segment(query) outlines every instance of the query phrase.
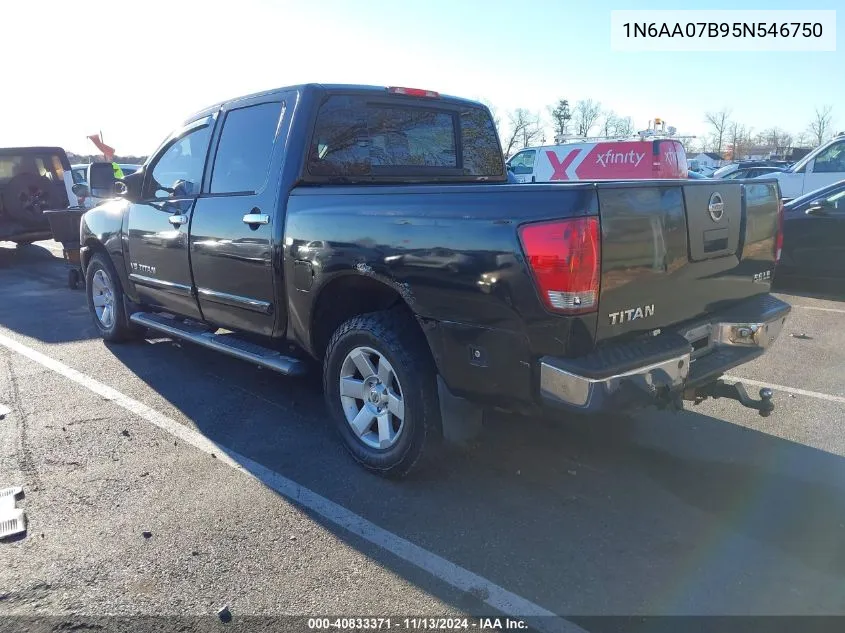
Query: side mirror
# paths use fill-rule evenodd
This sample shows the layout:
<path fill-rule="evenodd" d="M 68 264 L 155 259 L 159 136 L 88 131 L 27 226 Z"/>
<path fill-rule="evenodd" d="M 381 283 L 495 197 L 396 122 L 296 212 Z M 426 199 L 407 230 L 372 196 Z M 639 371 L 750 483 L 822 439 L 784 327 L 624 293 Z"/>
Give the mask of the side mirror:
<path fill-rule="evenodd" d="M 77 197 L 81 198 L 85 198 L 90 196 L 90 191 L 88 186 L 82 183 L 77 183 L 72 186 L 72 191 Z"/>
<path fill-rule="evenodd" d="M 512 173 L 514 172 L 514 168 L 510 163 L 506 163 L 507 172 L 508 171 Z"/>
<path fill-rule="evenodd" d="M 822 216 L 827 215 L 830 210 L 834 208 L 834 206 L 828 199 L 821 199 L 812 202 L 810 206 L 805 213 L 808 215 L 815 215 Z"/>
<path fill-rule="evenodd" d="M 141 195 L 144 173 L 143 169 L 138 171 L 127 176 L 121 180 L 116 180 L 113 185 L 113 190 L 114 195 L 121 197 L 132 202 L 139 202 L 141 199 Z"/>

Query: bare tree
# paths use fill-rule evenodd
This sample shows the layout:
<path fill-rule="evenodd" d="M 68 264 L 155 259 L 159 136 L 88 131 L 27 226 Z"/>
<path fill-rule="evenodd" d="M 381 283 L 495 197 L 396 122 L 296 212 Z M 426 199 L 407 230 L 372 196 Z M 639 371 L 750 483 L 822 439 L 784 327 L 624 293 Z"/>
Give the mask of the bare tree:
<path fill-rule="evenodd" d="M 589 100 L 579 100 L 575 105 L 573 116 L 573 123 L 575 127 L 576 134 L 580 136 L 588 136 L 590 131 L 595 125 L 600 117 L 601 111 L 600 103 Z"/>
<path fill-rule="evenodd" d="M 744 156 L 747 152 L 748 146 L 750 142 L 750 132 L 745 126 L 733 121 L 729 126 L 727 132 L 727 142 L 732 160 L 737 160 Z"/>
<path fill-rule="evenodd" d="M 809 131 L 812 135 L 816 145 L 821 145 L 829 135 L 831 124 L 831 118 L 832 106 L 825 106 L 821 108 L 815 107 L 815 117 L 809 126 Z"/>
<path fill-rule="evenodd" d="M 729 123 L 730 110 L 724 109 L 718 112 L 707 112 L 705 116 L 705 121 L 711 126 L 711 137 L 713 150 L 721 156 Z"/>
<path fill-rule="evenodd" d="M 613 110 L 605 111 L 603 121 L 600 127 L 600 135 L 607 137 L 615 136 L 617 116 Z"/>
<path fill-rule="evenodd" d="M 814 142 L 814 138 L 809 130 L 800 133 L 797 137 L 795 143 L 796 147 L 808 147 Z"/>
<path fill-rule="evenodd" d="M 709 139 L 705 136 L 699 138 L 693 139 L 689 141 L 689 153 L 706 153 L 710 151 L 710 144 Z"/>
<path fill-rule="evenodd" d="M 508 140 L 504 145 L 505 149 L 505 156 L 510 157 L 516 150 L 528 147 L 543 136 L 543 131 L 538 116 L 523 108 L 518 108 L 508 114 L 510 129 Z"/>
<path fill-rule="evenodd" d="M 615 122 L 615 128 L 614 135 L 620 137 L 627 137 L 634 134 L 634 124 L 632 119 L 629 115 L 628 117 L 616 117 Z"/>
<path fill-rule="evenodd" d="M 793 141 L 792 135 L 777 127 L 773 127 L 763 132 L 764 145 L 773 153 L 778 156 L 783 156 L 792 145 Z"/>
<path fill-rule="evenodd" d="M 556 105 L 548 107 L 553 123 L 554 133 L 556 142 L 562 140 L 565 136 L 569 134 L 569 127 L 572 117 L 572 113 L 570 109 L 568 100 L 564 99 L 559 99 Z"/>
<path fill-rule="evenodd" d="M 541 143 L 545 142 L 545 136 L 539 113 L 535 114 L 528 113 L 528 125 L 525 126 L 522 131 L 522 148 L 529 147 L 536 143 Z"/>
<path fill-rule="evenodd" d="M 620 117 L 612 110 L 604 113 L 604 118 L 601 124 L 600 131 L 602 136 L 609 137 L 621 138 L 633 135 L 634 129 L 633 122 L 631 117 Z"/>

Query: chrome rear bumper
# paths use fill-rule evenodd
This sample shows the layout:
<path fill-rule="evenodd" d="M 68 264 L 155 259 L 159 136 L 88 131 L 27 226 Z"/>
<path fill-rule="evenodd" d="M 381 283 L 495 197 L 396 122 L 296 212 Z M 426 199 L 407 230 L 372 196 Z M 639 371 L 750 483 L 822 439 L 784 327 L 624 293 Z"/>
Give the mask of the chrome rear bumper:
<path fill-rule="evenodd" d="M 763 299 L 713 317 L 710 321 L 699 322 L 673 333 L 662 333 L 650 340 L 607 347 L 585 358 L 571 360 L 548 357 L 540 359 L 540 395 L 545 402 L 587 412 L 655 403 L 667 394 L 680 392 L 689 387 L 710 382 L 731 368 L 749 361 L 763 353 L 780 335 L 790 308 L 789 304 L 768 295 Z"/>

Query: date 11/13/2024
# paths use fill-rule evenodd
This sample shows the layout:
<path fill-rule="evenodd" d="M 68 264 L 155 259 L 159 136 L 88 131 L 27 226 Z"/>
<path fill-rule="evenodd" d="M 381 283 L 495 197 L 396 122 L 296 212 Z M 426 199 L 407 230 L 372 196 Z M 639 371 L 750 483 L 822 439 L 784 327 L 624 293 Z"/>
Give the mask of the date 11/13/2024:
<path fill-rule="evenodd" d="M 382 617 L 356 617 L 354 618 L 309 618 L 307 624 L 308 630 L 341 630 L 350 629 L 359 630 L 363 629 L 428 630 L 486 630 L 490 631 L 527 630 L 529 625 L 522 619 L 505 617 L 457 618 L 409 617 L 398 618 Z"/>

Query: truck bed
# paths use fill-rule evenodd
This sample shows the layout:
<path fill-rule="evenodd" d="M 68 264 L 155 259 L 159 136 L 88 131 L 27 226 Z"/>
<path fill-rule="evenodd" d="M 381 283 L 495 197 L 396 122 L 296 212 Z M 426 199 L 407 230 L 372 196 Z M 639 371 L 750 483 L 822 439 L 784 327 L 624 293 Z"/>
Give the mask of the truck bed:
<path fill-rule="evenodd" d="M 290 250 L 294 256 L 310 243 L 319 242 L 322 247 L 302 252 L 302 259 L 316 264 L 323 273 L 352 266 L 407 289 L 406 298 L 421 317 L 507 331 L 527 339 L 531 355 L 579 356 L 591 352 L 598 342 L 627 338 L 685 322 L 769 292 L 778 209 L 777 187 L 774 181 L 732 182 L 654 180 L 646 181 L 545 184 L 354 186 L 297 187 L 289 198 L 285 234 L 296 240 Z M 598 311 L 571 316 L 550 313 L 541 302 L 518 237 L 518 227 L 525 223 L 597 214 L 601 223 L 601 285 Z M 709 216 L 708 204 L 713 192 L 723 197 L 724 207 L 718 223 Z"/>

